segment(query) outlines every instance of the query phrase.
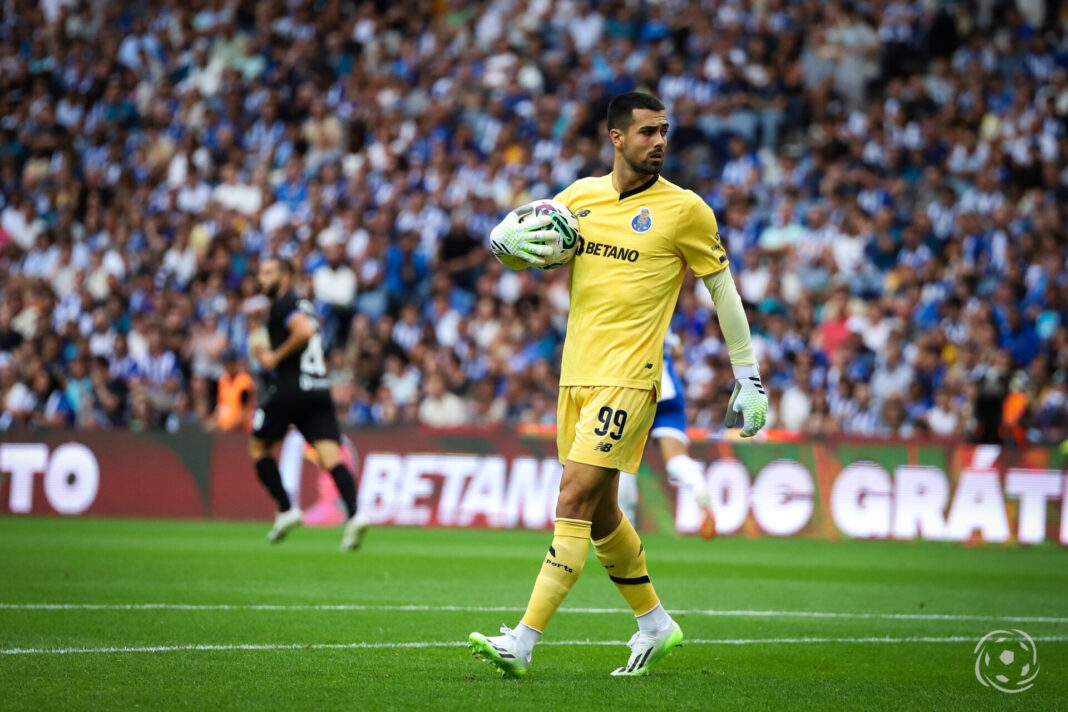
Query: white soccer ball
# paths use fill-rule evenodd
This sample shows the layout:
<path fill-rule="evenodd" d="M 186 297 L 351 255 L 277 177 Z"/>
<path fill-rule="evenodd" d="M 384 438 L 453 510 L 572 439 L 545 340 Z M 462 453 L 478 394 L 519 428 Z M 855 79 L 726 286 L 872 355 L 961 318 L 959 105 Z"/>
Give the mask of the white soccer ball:
<path fill-rule="evenodd" d="M 549 198 L 530 202 L 514 209 L 505 221 L 494 230 L 502 229 L 507 221 L 512 220 L 511 230 L 547 232 L 552 233 L 552 238 L 542 244 L 552 248 L 548 255 L 539 255 L 545 262 L 540 268 L 545 270 L 552 269 L 565 265 L 573 258 L 580 244 L 578 218 L 563 204 Z M 510 269 L 521 270 L 531 266 L 525 259 L 509 252 L 507 236 L 497 243 L 491 232 L 491 243 L 494 254 L 500 262 Z M 547 225 L 537 217 L 550 217 Z"/>
<path fill-rule="evenodd" d="M 579 242 L 579 224 L 577 218 L 566 205 L 551 199 L 534 200 L 529 204 L 535 215 L 549 215 L 552 221 L 551 226 L 558 235 L 558 239 L 553 245 L 553 253 L 545 257 L 546 262 L 542 269 L 553 269 L 564 265 L 571 261 L 575 255 Z"/>

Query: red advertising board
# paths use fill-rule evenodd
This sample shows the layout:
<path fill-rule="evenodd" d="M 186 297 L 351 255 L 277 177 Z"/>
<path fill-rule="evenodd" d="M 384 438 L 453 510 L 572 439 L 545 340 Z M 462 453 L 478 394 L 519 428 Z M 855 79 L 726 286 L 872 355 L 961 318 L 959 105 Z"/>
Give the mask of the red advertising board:
<path fill-rule="evenodd" d="M 705 470 L 718 534 L 913 539 L 1033 543 L 1053 541 L 1068 545 L 1068 484 L 1065 453 L 1055 447 L 1014 450 L 944 441 L 806 441 L 793 439 L 776 442 L 696 441 L 691 452 Z M 96 433 L 74 432 L 8 434 L 0 444 L 0 513 L 211 518 L 268 518 L 272 506 L 256 480 L 247 451 L 247 439 L 241 435 Z M 350 431 L 347 435 L 359 484 L 359 505 L 376 524 L 543 529 L 552 524 L 561 467 L 555 458 L 555 441 L 544 433 L 520 434 L 502 430 L 435 430 L 405 428 Z M 648 448 L 639 476 L 640 528 L 694 532 L 702 518 L 691 498 L 680 494 L 663 478 L 663 465 L 655 448 Z M 298 443 L 296 460 L 282 456 L 306 506 L 315 498 L 314 467 L 301 459 Z"/>

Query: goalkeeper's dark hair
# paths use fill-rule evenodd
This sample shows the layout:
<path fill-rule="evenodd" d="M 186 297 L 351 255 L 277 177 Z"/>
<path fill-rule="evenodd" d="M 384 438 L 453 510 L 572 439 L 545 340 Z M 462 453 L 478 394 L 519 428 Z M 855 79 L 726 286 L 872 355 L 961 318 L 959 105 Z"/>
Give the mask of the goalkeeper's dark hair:
<path fill-rule="evenodd" d="M 645 109 L 655 111 L 664 111 L 666 106 L 654 95 L 642 92 L 628 92 L 614 97 L 609 104 L 607 115 L 607 126 L 609 130 L 614 129 L 625 130 L 634 122 L 633 113 L 635 109 Z"/>

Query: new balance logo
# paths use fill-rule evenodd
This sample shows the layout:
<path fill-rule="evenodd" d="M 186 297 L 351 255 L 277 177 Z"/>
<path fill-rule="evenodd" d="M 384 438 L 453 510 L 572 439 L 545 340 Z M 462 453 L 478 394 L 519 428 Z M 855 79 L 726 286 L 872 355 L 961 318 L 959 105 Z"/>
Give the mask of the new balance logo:
<path fill-rule="evenodd" d="M 594 449 L 596 451 L 603 452 L 607 453 L 611 451 L 613 444 L 601 441 L 597 444 Z"/>

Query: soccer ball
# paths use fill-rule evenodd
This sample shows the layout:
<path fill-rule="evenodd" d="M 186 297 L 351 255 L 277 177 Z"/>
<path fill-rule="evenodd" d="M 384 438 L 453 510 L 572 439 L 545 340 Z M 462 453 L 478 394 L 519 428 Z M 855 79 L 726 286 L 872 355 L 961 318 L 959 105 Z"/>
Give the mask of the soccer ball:
<path fill-rule="evenodd" d="M 579 243 L 579 227 L 577 218 L 568 207 L 557 201 L 543 198 L 516 208 L 513 212 L 517 215 L 520 228 L 528 221 L 532 222 L 535 216 L 548 215 L 552 221 L 546 229 L 552 229 L 556 234 L 556 239 L 548 244 L 554 250 L 544 257 L 546 263 L 539 268 L 546 270 L 558 268 L 568 263 L 574 256 Z M 530 265 L 517 256 L 497 254 L 498 259 L 506 266 L 512 269 L 524 269 Z"/>
<path fill-rule="evenodd" d="M 573 259 L 579 243 L 579 224 L 577 218 L 566 205 L 551 199 L 535 200 L 529 204 L 535 215 L 549 215 L 552 221 L 552 227 L 556 232 L 559 239 L 553 246 L 555 251 L 546 257 L 546 263 L 541 269 L 552 269 L 565 265 Z"/>

